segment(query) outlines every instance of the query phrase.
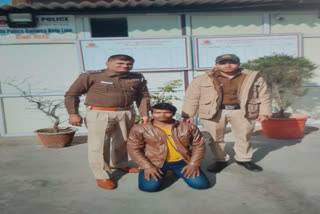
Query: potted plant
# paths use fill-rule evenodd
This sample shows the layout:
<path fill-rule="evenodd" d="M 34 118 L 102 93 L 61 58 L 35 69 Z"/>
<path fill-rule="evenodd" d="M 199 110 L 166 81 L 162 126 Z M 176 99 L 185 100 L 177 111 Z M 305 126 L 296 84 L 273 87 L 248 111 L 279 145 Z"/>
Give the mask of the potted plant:
<path fill-rule="evenodd" d="M 55 99 L 48 99 L 44 97 L 37 97 L 32 94 L 30 85 L 28 82 L 24 81 L 18 83 L 17 81 L 6 81 L 5 83 L 13 87 L 21 93 L 22 97 L 34 105 L 34 106 L 48 117 L 49 117 L 52 122 L 52 128 L 45 128 L 39 129 L 34 131 L 37 135 L 40 142 L 46 147 L 51 148 L 55 148 L 64 147 L 70 145 L 76 132 L 79 129 L 72 127 L 58 127 L 62 122 L 58 113 L 57 115 L 57 110 L 64 107 L 63 103 L 64 101 L 60 99 L 59 100 Z M 26 88 L 22 87 L 26 85 Z"/>
<path fill-rule="evenodd" d="M 180 80 L 173 80 L 164 84 L 164 86 L 158 87 L 157 86 L 157 91 L 151 93 L 150 98 L 150 102 L 151 106 L 155 105 L 159 103 L 164 103 L 164 102 L 172 104 L 172 100 L 179 100 L 181 99 L 173 94 L 175 93 L 177 88 L 178 88 L 182 85 L 182 81 Z M 135 123 L 137 124 L 141 122 L 141 119 L 139 115 L 137 115 L 135 119 Z M 181 116 L 177 113 L 174 117 L 178 118 Z M 137 108 L 136 111 L 137 113 Z"/>
<path fill-rule="evenodd" d="M 173 94 L 177 91 L 175 89 L 179 88 L 182 85 L 181 80 L 173 80 L 164 84 L 164 86 L 158 87 L 156 92 L 151 93 L 150 98 L 151 106 L 155 105 L 159 103 L 168 103 L 172 104 L 171 100 L 179 100 L 181 99 L 176 96 Z"/>
<path fill-rule="evenodd" d="M 310 61 L 303 57 L 294 57 L 286 55 L 273 55 L 259 58 L 248 62 L 242 65 L 241 67 L 253 70 L 258 71 L 260 76 L 262 76 L 266 82 L 270 91 L 273 105 L 273 114 L 271 118 L 261 124 L 264 135 L 271 138 L 282 139 L 290 139 L 302 137 L 304 133 L 305 123 L 309 116 L 304 114 L 296 113 L 290 113 L 286 111 L 297 97 L 303 96 L 307 93 L 307 89 L 303 87 L 303 83 L 313 77 L 313 70 L 317 67 Z"/>

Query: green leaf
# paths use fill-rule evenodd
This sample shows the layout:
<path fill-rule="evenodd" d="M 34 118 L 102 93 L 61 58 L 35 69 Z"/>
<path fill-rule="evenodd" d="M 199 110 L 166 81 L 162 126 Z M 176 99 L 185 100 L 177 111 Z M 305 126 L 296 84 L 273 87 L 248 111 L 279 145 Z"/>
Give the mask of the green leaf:
<path fill-rule="evenodd" d="M 291 56 L 285 55 L 273 55 L 259 58 L 248 62 L 241 65 L 241 67 L 251 70 L 258 71 L 260 76 L 262 76 L 266 82 L 269 89 L 270 90 L 274 105 L 273 108 L 279 111 L 285 111 L 287 107 L 289 107 L 297 96 L 303 96 L 308 92 L 303 86 L 304 83 L 312 78 L 314 74 L 313 72 L 316 68 L 315 64 L 314 64 L 309 60 L 303 57 L 299 57 L 295 58 Z"/>

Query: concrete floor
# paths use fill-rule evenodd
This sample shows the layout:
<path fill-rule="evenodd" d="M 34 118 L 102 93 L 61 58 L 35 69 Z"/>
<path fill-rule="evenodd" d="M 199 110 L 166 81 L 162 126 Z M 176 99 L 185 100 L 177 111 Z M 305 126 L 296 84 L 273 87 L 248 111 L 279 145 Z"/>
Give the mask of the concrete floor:
<path fill-rule="evenodd" d="M 114 174 L 118 184 L 118 188 L 114 190 L 104 190 L 97 187 L 87 163 L 87 151 L 86 136 L 77 136 L 72 146 L 58 149 L 48 149 L 39 144 L 36 137 L 22 137 L 0 138 L 0 214 L 7 214 L 102 214 L 160 214 L 167 213 L 174 214 L 178 213 L 189 214 L 258 214 L 290 214 L 295 213 L 316 214 L 320 213 L 320 187 L 319 182 L 320 172 L 318 164 L 320 160 L 320 135 L 319 126 L 308 126 L 304 138 L 293 140 L 283 140 L 269 139 L 263 136 L 258 129 L 252 138 L 253 145 L 256 150 L 253 160 L 264 168 L 263 172 L 250 172 L 233 162 L 219 174 L 206 173 L 211 183 L 211 188 L 207 190 L 192 190 L 181 180 L 176 180 L 173 176 L 169 177 L 164 190 L 156 193 L 148 193 L 140 192 L 137 188 L 137 174 L 127 174 L 117 171 Z M 227 148 L 228 153 L 232 155 L 232 136 L 229 132 L 226 136 Z M 202 167 L 204 169 L 211 163 L 210 152 L 208 149 Z"/>

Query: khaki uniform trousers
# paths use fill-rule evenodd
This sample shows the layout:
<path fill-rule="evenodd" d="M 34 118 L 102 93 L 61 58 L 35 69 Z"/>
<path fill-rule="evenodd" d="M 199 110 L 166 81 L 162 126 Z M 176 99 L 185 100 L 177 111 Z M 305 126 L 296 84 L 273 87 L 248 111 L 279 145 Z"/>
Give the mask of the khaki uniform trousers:
<path fill-rule="evenodd" d="M 88 130 L 88 158 L 90 167 L 96 179 L 109 179 L 111 172 L 109 166 L 119 167 L 123 167 L 127 166 L 128 162 L 127 145 L 127 138 L 130 130 L 133 126 L 135 121 L 135 110 L 115 111 L 111 111 L 91 110 L 90 107 L 87 107 L 85 122 Z M 112 163 L 110 163 L 110 144 L 112 148 L 111 151 L 111 159 Z"/>
<path fill-rule="evenodd" d="M 228 122 L 230 123 L 235 143 L 234 145 L 235 157 L 234 157 L 236 161 L 242 162 L 251 161 L 253 153 L 253 149 L 250 142 L 250 137 L 254 129 L 255 120 L 251 120 L 243 117 L 243 113 L 239 110 L 219 110 L 215 118 L 210 120 L 202 119 L 200 121 L 203 125 L 205 129 L 209 132 L 213 139 L 210 139 L 209 146 L 213 154 L 213 159 L 217 161 L 228 161 L 231 157 L 225 153 L 225 144 L 224 139 L 225 129 Z"/>

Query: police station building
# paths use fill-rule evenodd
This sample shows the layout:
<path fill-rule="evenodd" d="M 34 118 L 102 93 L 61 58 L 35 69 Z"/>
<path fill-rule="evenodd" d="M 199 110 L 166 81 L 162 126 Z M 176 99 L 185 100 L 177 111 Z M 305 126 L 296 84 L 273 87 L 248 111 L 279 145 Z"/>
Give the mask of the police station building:
<path fill-rule="evenodd" d="M 320 45 L 320 2 L 316 0 L 141 0 L 72 0 L 68 1 L 56 0 L 12 0 L 0 5 L 0 136 L 31 135 L 33 130 L 52 126 L 50 120 L 23 97 L 20 90 L 7 83 L 14 83 L 28 91 L 35 97 L 41 97 L 50 100 L 62 100 L 65 92 L 81 72 L 94 72 L 105 68 L 104 64 L 108 56 L 121 53 L 133 56 L 136 60 L 133 71 L 142 72 L 147 79 L 149 90 L 155 92 L 157 88 L 172 80 L 181 80 L 182 84 L 176 91 L 175 95 L 182 99 L 186 88 L 191 80 L 213 66 L 215 57 L 225 53 L 237 53 L 243 62 L 263 56 L 271 55 L 275 53 L 306 57 L 318 66 L 313 79 L 304 85 L 310 90 L 307 95 L 296 100 L 289 110 L 305 113 L 311 116 L 307 123 L 320 123 L 320 59 L 319 55 Z M 64 121 L 67 117 L 66 110 L 62 108 L 58 110 Z M 178 100 L 173 103 L 181 110 L 182 100 Z M 66 121 L 61 126 L 68 126 Z M 84 132 L 85 128 L 79 130 Z"/>

